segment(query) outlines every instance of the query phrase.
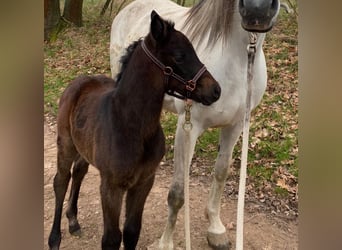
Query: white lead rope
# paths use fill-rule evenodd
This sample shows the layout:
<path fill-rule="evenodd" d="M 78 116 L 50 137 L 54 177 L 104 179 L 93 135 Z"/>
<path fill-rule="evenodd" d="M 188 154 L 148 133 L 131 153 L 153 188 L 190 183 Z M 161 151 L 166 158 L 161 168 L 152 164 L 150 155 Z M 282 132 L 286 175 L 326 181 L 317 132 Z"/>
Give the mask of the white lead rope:
<path fill-rule="evenodd" d="M 192 101 L 188 99 L 185 102 L 185 121 L 183 125 L 183 128 L 185 132 L 185 144 L 186 150 L 184 151 L 188 152 L 184 157 L 184 218 L 185 236 L 186 250 L 191 250 L 190 218 L 189 203 L 189 181 L 190 167 L 191 161 L 189 156 L 190 136 L 190 132 L 192 128 L 191 117 L 191 115 L 190 110 L 192 105 Z"/>
<path fill-rule="evenodd" d="M 236 250 L 243 250 L 243 235 L 244 213 L 244 208 L 245 190 L 247 170 L 248 147 L 249 131 L 250 121 L 251 99 L 251 84 L 253 77 L 253 67 L 256 48 L 257 35 L 254 33 L 249 33 L 250 42 L 247 47 L 248 57 L 247 83 L 246 108 L 245 112 L 243 130 L 242 144 L 241 163 L 240 172 L 239 191 L 238 196 L 237 219 L 236 246 Z"/>
<path fill-rule="evenodd" d="M 243 250 L 243 232 L 244 210 L 245 187 L 247 167 L 248 145 L 249 132 L 251 103 L 251 84 L 253 77 L 253 66 L 256 49 L 257 35 L 254 33 L 249 33 L 250 41 L 247 48 L 248 56 L 247 85 L 246 108 L 244 120 L 242 144 L 241 167 L 240 171 L 239 192 L 238 198 L 237 219 L 236 248 L 236 250 Z M 187 153 L 184 158 L 185 159 L 184 164 L 185 167 L 184 172 L 184 218 L 185 228 L 186 250 L 191 250 L 190 220 L 189 203 L 189 187 L 190 161 L 189 156 Z M 186 138 L 185 137 L 186 148 L 189 148 L 190 142 L 190 132 L 192 128 L 190 108 L 191 110 L 191 100 L 186 100 L 185 105 L 185 121 L 182 128 L 184 129 Z"/>

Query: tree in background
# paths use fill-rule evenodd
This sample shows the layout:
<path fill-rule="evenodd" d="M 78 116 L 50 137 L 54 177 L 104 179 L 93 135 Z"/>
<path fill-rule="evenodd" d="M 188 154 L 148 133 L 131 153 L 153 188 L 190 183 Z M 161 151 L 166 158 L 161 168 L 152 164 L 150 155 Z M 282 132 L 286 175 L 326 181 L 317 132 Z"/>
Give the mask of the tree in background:
<path fill-rule="evenodd" d="M 44 40 L 47 41 L 56 33 L 60 22 L 61 17 L 60 10 L 60 5 L 59 0 L 44 0 Z"/>
<path fill-rule="evenodd" d="M 101 16 L 104 15 L 110 4 L 110 13 L 112 13 L 113 6 L 114 2 L 118 2 L 114 0 L 106 0 L 106 1 L 100 13 Z M 122 0 L 120 4 L 117 8 L 117 11 L 116 12 L 118 13 L 128 1 L 126 0 Z"/>
<path fill-rule="evenodd" d="M 65 0 L 65 4 L 64 8 L 63 17 L 68 21 L 74 24 L 79 27 L 82 26 L 82 10 L 83 0 Z"/>
<path fill-rule="evenodd" d="M 49 41 L 54 40 L 59 32 L 69 24 L 73 24 L 79 27 L 83 25 L 82 18 L 82 14 L 83 0 L 65 0 L 64 5 L 63 16 L 61 16 L 60 0 L 44 0 L 44 40 Z M 116 9 L 117 13 L 122 9 L 125 4 L 131 1 L 125 0 L 120 1 L 116 0 L 106 0 L 100 14 L 103 15 L 110 4 L 112 12 L 113 4 L 115 3 L 120 5 Z M 179 4 L 184 6 L 187 1 L 187 6 L 192 2 L 193 5 L 197 0 L 187 0 L 189 1 L 181 0 L 172 0 Z"/>
<path fill-rule="evenodd" d="M 127 2 L 130 2 L 127 0 L 121 0 L 121 3 L 120 1 L 112 0 L 106 0 L 106 1 L 100 13 L 101 16 L 104 15 L 109 6 L 110 6 L 110 13 L 112 13 L 113 5 L 115 1 L 118 5 L 119 4 L 117 8 L 116 9 L 116 13 L 117 13 L 125 6 Z M 175 2 L 180 5 L 185 6 L 186 1 L 184 0 L 172 0 Z M 197 1 L 195 0 L 187 0 L 188 4 L 192 1 L 192 5 Z"/>
<path fill-rule="evenodd" d="M 47 41 L 54 39 L 59 31 L 62 30 L 66 23 L 71 23 L 79 27 L 82 26 L 82 12 L 83 0 L 65 0 L 63 16 L 61 16 L 61 13 L 59 0 L 44 0 L 44 40 Z"/>

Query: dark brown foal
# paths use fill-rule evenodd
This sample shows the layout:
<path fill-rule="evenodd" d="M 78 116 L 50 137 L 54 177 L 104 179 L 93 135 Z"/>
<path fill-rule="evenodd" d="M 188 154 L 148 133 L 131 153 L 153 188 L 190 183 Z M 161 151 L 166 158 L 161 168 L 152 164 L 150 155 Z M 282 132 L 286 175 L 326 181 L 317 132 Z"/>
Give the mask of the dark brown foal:
<path fill-rule="evenodd" d="M 156 169 L 165 153 L 165 139 L 160 123 L 160 117 L 165 93 L 176 94 L 182 98 L 187 97 L 210 105 L 219 98 L 220 89 L 218 84 L 199 60 L 191 44 L 185 36 L 174 28 L 172 23 L 164 20 L 153 11 L 151 15 L 151 31 L 145 38 L 134 43 L 127 49 L 127 53 L 122 59 L 122 69 L 118 76 L 116 82 L 112 79 L 105 76 L 82 76 L 75 79 L 66 89 L 61 97 L 57 122 L 58 128 L 57 146 L 58 144 L 57 173 L 54 179 L 54 188 L 56 199 L 55 216 L 49 240 L 50 249 L 58 249 L 61 241 L 61 233 L 60 228 L 63 203 L 70 178 L 72 177 L 72 184 L 68 207 L 66 213 L 69 220 L 69 232 L 73 234 L 79 234 L 80 228 L 77 218 L 77 202 L 81 184 L 90 164 L 98 168 L 101 178 L 100 190 L 102 203 L 104 230 L 102 240 L 102 249 L 119 249 L 123 238 L 124 249 L 135 249 L 139 238 L 144 205 L 147 197 L 153 185 Z M 122 234 L 119 224 L 123 196 L 126 191 L 126 217 Z M 74 163 L 72 176 L 69 171 Z"/>

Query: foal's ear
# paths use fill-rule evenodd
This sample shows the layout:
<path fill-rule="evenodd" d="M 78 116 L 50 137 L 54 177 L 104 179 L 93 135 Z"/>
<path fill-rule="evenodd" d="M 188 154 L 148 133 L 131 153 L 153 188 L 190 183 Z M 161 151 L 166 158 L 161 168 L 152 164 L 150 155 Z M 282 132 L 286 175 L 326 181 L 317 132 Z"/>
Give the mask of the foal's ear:
<path fill-rule="evenodd" d="M 153 37 L 156 41 L 161 42 L 167 37 L 169 28 L 169 24 L 162 19 L 157 13 L 154 9 L 151 13 L 151 33 Z"/>

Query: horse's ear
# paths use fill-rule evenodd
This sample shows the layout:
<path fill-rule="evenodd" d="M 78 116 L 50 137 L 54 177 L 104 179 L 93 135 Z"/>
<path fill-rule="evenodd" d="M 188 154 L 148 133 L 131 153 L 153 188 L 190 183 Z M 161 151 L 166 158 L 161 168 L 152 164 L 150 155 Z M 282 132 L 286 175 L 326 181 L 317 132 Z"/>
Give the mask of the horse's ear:
<path fill-rule="evenodd" d="M 159 16 L 155 10 L 154 9 L 151 13 L 151 33 L 153 37 L 156 41 L 161 42 L 167 37 L 168 33 L 168 24 Z"/>

